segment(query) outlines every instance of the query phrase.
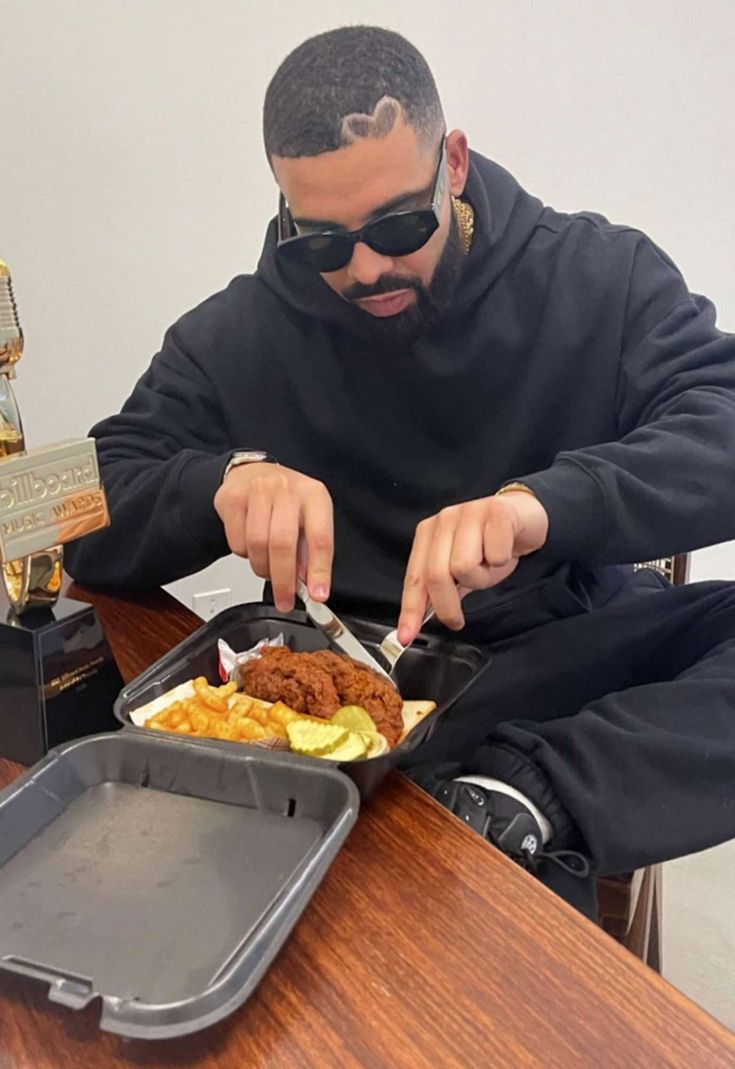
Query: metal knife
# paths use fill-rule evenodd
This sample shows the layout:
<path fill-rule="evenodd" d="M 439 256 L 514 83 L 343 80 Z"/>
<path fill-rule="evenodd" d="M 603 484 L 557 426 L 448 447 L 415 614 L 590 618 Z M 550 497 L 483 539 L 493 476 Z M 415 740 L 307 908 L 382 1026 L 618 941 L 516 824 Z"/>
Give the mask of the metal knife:
<path fill-rule="evenodd" d="M 306 584 L 297 578 L 296 593 L 303 604 L 308 617 L 334 644 L 356 661 L 370 668 L 378 673 L 395 687 L 395 683 L 383 666 L 375 659 L 336 615 L 325 604 L 314 601 L 309 594 Z"/>

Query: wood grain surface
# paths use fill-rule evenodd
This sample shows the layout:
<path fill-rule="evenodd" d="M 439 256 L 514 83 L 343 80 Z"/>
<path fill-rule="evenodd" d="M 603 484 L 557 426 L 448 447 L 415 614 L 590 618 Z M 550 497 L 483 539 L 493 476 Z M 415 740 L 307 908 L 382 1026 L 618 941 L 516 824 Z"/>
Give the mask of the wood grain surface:
<path fill-rule="evenodd" d="M 78 1013 L 48 1002 L 44 986 L 0 972 L 0 1069 L 111 1069 L 115 1067 L 190 1067 L 194 1069 L 335 1069 L 549 1067 L 735 1067 L 735 1037 L 399 775 L 394 775 L 362 811 L 355 829 L 271 969 L 247 1004 L 217 1026 L 175 1041 L 142 1042 L 100 1033 L 95 1004 Z M 130 679 L 199 625 L 199 619 L 162 593 L 142 599 L 95 594 L 76 587 L 69 594 L 95 603 L 125 679 Z M 0 786 L 9 783 L 22 768 L 0 760 Z"/>

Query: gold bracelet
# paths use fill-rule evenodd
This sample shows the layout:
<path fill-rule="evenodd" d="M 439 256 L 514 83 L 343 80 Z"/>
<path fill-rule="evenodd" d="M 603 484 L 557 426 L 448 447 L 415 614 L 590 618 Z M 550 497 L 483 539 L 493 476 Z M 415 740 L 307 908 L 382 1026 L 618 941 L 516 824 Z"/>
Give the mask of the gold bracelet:
<path fill-rule="evenodd" d="M 497 489 L 495 496 L 499 496 L 506 493 L 513 492 L 523 492 L 535 497 L 536 496 L 533 490 L 522 482 L 513 482 L 503 485 L 498 491 Z"/>

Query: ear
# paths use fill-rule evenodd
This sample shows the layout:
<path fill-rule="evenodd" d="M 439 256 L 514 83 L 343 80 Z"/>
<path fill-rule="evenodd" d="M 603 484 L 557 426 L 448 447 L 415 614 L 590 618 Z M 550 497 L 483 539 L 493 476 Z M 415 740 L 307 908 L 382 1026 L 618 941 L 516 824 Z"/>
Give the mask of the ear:
<path fill-rule="evenodd" d="M 469 150 L 467 138 L 462 130 L 453 130 L 446 136 L 446 150 L 447 170 L 450 193 L 456 197 L 461 195 L 466 185 L 469 166 Z"/>

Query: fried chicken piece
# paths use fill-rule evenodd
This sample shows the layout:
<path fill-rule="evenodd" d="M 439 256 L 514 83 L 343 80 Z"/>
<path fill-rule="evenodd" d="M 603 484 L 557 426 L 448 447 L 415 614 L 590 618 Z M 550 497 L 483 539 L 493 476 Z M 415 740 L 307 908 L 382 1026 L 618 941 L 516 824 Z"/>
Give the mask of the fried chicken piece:
<path fill-rule="evenodd" d="M 286 647 L 266 647 L 260 657 L 249 662 L 241 669 L 242 687 L 252 697 L 272 702 L 281 701 L 296 711 L 328 719 L 343 705 L 357 705 L 363 707 L 372 717 L 378 731 L 384 735 L 391 747 L 397 744 L 403 729 L 402 700 L 396 689 L 376 672 L 344 655 L 325 650 L 309 653 L 295 653 Z"/>
<path fill-rule="evenodd" d="M 326 649 L 309 655 L 312 661 L 331 675 L 342 705 L 357 705 L 363 707 L 375 722 L 377 730 L 384 735 L 392 748 L 397 744 L 403 728 L 402 709 L 403 703 L 398 691 L 386 680 L 367 666 L 361 664 L 344 655 Z"/>
<path fill-rule="evenodd" d="M 260 657 L 249 662 L 241 668 L 241 678 L 244 691 L 253 697 L 272 702 L 281 701 L 296 711 L 329 719 L 344 702 L 341 701 L 329 670 L 315 662 L 311 653 L 295 653 L 285 647 L 266 647 Z"/>

